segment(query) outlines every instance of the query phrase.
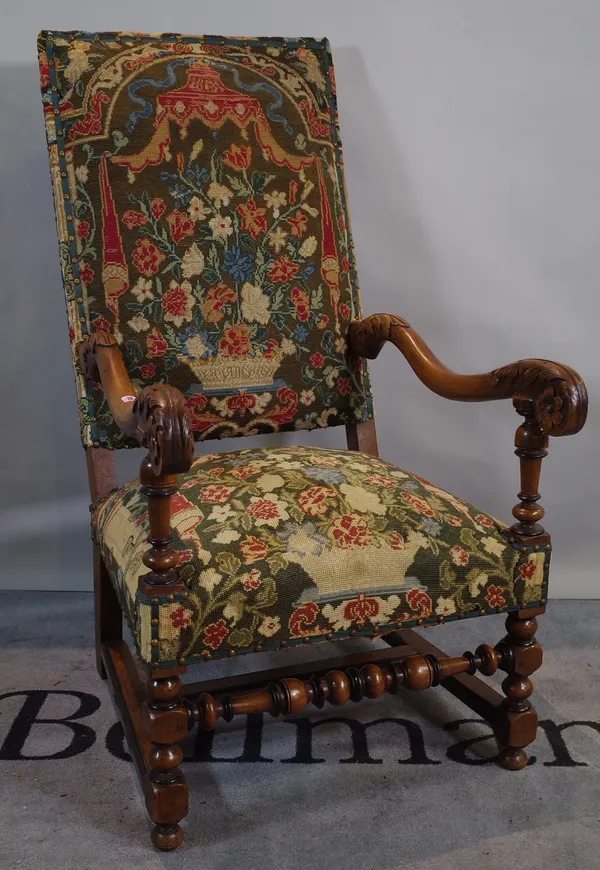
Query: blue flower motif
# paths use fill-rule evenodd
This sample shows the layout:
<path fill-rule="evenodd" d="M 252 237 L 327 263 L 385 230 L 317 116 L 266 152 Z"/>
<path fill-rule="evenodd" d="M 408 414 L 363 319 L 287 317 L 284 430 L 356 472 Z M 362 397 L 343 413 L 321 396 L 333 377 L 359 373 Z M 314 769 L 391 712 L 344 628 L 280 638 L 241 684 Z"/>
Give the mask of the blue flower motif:
<path fill-rule="evenodd" d="M 420 489 L 419 484 L 413 481 L 409 481 L 407 482 L 402 484 L 402 488 L 404 489 L 411 490 L 416 490 Z"/>
<path fill-rule="evenodd" d="M 423 517 L 420 522 L 421 527 L 425 533 L 433 537 L 437 537 L 440 533 L 441 529 L 441 524 L 436 521 L 430 517 Z"/>
<path fill-rule="evenodd" d="M 303 324 L 298 324 L 294 330 L 294 336 L 297 341 L 303 341 L 308 337 L 309 331 L 307 327 Z"/>
<path fill-rule="evenodd" d="M 244 254 L 239 246 L 234 245 L 225 253 L 224 260 L 224 268 L 232 277 L 236 283 L 240 283 L 250 281 L 252 274 L 252 261 L 250 256 Z"/>
<path fill-rule="evenodd" d="M 322 481 L 328 483 L 342 483 L 346 482 L 346 478 L 338 470 L 327 467 L 319 467 L 309 466 L 304 469 L 304 474 L 309 478 Z"/>
<path fill-rule="evenodd" d="M 328 543 L 327 538 L 317 532 L 315 525 L 310 522 L 306 522 L 299 526 L 295 523 L 291 522 L 286 522 L 276 533 L 277 537 L 286 544 L 286 551 L 305 557 L 312 555 L 321 555 L 324 546 Z"/>

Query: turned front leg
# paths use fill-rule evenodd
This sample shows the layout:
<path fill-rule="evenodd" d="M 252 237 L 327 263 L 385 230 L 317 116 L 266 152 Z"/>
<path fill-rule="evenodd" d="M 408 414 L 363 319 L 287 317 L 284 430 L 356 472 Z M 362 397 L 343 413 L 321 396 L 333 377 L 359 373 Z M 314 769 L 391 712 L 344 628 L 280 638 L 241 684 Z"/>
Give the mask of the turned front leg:
<path fill-rule="evenodd" d="M 183 841 L 183 831 L 178 822 L 188 814 L 188 786 L 179 766 L 182 760 L 182 751 L 178 743 L 188 731 L 188 713 L 180 698 L 181 682 L 178 676 L 164 678 L 149 679 L 147 689 L 148 697 L 143 709 L 144 725 L 152 743 L 148 759 L 150 770 L 144 782 L 144 793 L 148 812 L 155 825 L 152 832 L 152 841 L 160 850 L 173 850 Z"/>
<path fill-rule="evenodd" d="M 181 666 L 164 675 L 157 669 L 152 672 L 147 685 L 147 698 L 143 708 L 143 724 L 151 744 L 148 760 L 149 772 L 144 782 L 144 791 L 148 812 L 155 825 L 152 832 L 152 842 L 162 850 L 173 850 L 183 841 L 183 831 L 178 822 L 188 814 L 188 786 L 179 766 L 182 759 L 182 752 L 178 744 L 188 731 L 188 711 L 180 699 L 181 683 L 178 674 L 185 671 L 185 666 Z M 148 502 L 149 541 L 151 548 L 143 555 L 143 563 L 151 571 L 139 578 L 139 590 L 149 596 L 171 595 L 183 590 L 177 571 L 179 556 L 170 546 L 170 528 L 171 498 L 176 491 L 177 475 L 156 474 L 149 455 L 141 462 L 140 481 Z M 151 640 L 156 646 L 160 645 L 160 636 Z"/>
<path fill-rule="evenodd" d="M 523 749 L 536 738 L 538 716 L 529 699 L 533 691 L 533 684 L 529 678 L 542 664 L 542 649 L 535 639 L 537 620 L 532 617 L 523 617 L 514 612 L 509 614 L 506 620 L 507 637 L 497 646 L 511 651 L 504 658 L 510 660 L 509 673 L 501 685 L 506 697 L 494 731 L 501 747 L 497 762 L 507 770 L 519 770 L 528 764 L 528 755 Z"/>

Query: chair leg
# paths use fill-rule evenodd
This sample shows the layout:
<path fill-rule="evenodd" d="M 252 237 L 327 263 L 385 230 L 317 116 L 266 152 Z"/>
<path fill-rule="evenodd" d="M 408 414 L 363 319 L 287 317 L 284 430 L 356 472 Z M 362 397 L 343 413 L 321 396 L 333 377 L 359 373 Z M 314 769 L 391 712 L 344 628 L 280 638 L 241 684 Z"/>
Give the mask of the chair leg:
<path fill-rule="evenodd" d="M 123 633 L 123 614 L 117 596 L 99 548 L 95 543 L 93 549 L 94 583 L 94 607 L 96 666 L 101 679 L 106 680 L 107 676 L 102 659 L 102 644 L 122 639 Z"/>
<path fill-rule="evenodd" d="M 499 645 L 507 647 L 510 652 L 510 669 L 502 684 L 502 688 L 506 697 L 499 712 L 494 731 L 501 748 L 497 759 L 500 766 L 508 770 L 520 770 L 528 764 L 528 756 L 524 750 L 536 737 L 538 718 L 537 713 L 528 700 L 533 691 L 533 685 L 529 677 L 533 673 L 542 665 L 542 648 L 535 639 L 537 619 L 527 616 L 525 611 L 510 613 L 506 620 L 507 635 Z"/>
<path fill-rule="evenodd" d="M 188 788 L 186 780 L 179 767 L 182 759 L 182 751 L 177 742 L 188 733 L 188 712 L 180 697 L 181 682 L 178 676 L 149 679 L 147 687 L 147 699 L 143 706 L 143 725 L 151 742 L 148 760 L 150 769 L 144 781 L 143 786 L 147 809 L 152 820 L 155 824 L 151 836 L 154 845 L 165 852 L 177 848 L 183 840 L 184 833 L 178 822 L 188 814 Z"/>

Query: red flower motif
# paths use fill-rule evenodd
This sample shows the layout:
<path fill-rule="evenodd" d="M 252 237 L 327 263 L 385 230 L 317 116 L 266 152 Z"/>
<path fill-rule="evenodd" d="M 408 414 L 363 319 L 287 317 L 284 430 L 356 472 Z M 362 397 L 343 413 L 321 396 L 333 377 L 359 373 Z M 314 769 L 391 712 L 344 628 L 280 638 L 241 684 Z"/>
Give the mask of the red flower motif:
<path fill-rule="evenodd" d="M 493 522 L 490 517 L 486 516 L 482 514 L 478 514 L 475 518 L 475 522 L 483 526 L 488 527 L 493 527 Z"/>
<path fill-rule="evenodd" d="M 186 404 L 190 412 L 192 424 L 192 429 L 195 431 L 201 430 L 203 421 L 201 414 L 207 403 L 206 397 L 200 394 L 196 394 L 186 399 Z"/>
<path fill-rule="evenodd" d="M 251 146 L 239 145 L 234 143 L 223 153 L 223 163 L 236 170 L 243 170 L 248 168 L 251 164 L 252 152 Z"/>
<path fill-rule="evenodd" d="M 151 378 L 155 375 L 156 371 L 156 367 L 154 363 L 148 363 L 150 364 L 140 365 L 140 373 L 143 379 L 147 379 Z"/>
<path fill-rule="evenodd" d="M 364 593 L 359 593 L 357 598 L 348 602 L 344 608 L 344 618 L 352 622 L 356 622 L 359 626 L 363 626 L 367 622 L 377 616 L 380 606 L 378 601 L 374 598 L 367 598 Z"/>
<path fill-rule="evenodd" d="M 385 488 L 394 488 L 398 485 L 398 481 L 388 478 L 376 473 L 369 473 L 364 478 L 364 482 L 374 486 L 377 486 Z"/>
<path fill-rule="evenodd" d="M 183 628 L 188 627 L 191 623 L 191 619 L 192 611 L 185 609 L 182 605 L 171 613 L 171 621 L 174 628 Z"/>
<path fill-rule="evenodd" d="M 455 546 L 450 549 L 450 556 L 452 560 L 456 565 L 461 566 L 468 564 L 469 560 L 469 555 L 461 546 Z"/>
<path fill-rule="evenodd" d="M 257 520 L 266 520 L 275 519 L 280 516 L 280 511 L 278 505 L 272 501 L 266 498 L 258 499 L 246 507 L 246 511 L 248 515 Z"/>
<path fill-rule="evenodd" d="M 97 316 L 93 321 L 93 326 L 96 331 L 110 331 L 110 325 L 108 321 L 102 316 Z"/>
<path fill-rule="evenodd" d="M 253 569 L 248 573 L 242 576 L 241 581 L 243 587 L 245 591 L 251 591 L 256 589 L 260 586 L 261 580 L 261 573 L 257 569 Z"/>
<path fill-rule="evenodd" d="M 298 500 L 298 504 L 302 511 L 310 516 L 324 515 L 327 511 L 327 506 L 326 499 L 336 496 L 335 491 L 331 488 L 318 485 L 314 485 L 299 495 Z"/>
<path fill-rule="evenodd" d="M 301 636 L 310 633 L 310 629 L 307 629 L 307 626 L 315 622 L 319 611 L 318 606 L 313 602 L 306 602 L 293 612 L 289 620 L 289 625 L 290 631 L 293 636 Z"/>
<path fill-rule="evenodd" d="M 207 626 L 204 632 L 204 644 L 214 650 L 218 648 L 228 633 L 225 621 L 223 619 L 219 619 L 218 621 Z"/>
<path fill-rule="evenodd" d="M 77 234 L 80 238 L 85 239 L 89 236 L 90 226 L 89 222 L 84 220 L 77 221 Z"/>
<path fill-rule="evenodd" d="M 188 313 L 188 295 L 182 287 L 174 282 L 172 282 L 170 287 L 163 294 L 161 299 L 163 312 L 172 316 L 164 319 L 174 319 L 176 323 L 180 319 L 187 319 Z"/>
<path fill-rule="evenodd" d="M 146 355 L 148 358 L 164 356 L 168 348 L 168 343 L 156 327 L 146 335 L 146 343 L 148 351 Z"/>
<path fill-rule="evenodd" d="M 84 284 L 89 285 L 93 279 L 95 274 L 91 267 L 85 262 L 80 268 L 80 277 Z"/>
<path fill-rule="evenodd" d="M 175 210 L 167 216 L 167 222 L 173 239 L 176 244 L 186 237 L 194 235 L 194 221 L 185 213 L 178 210 Z"/>
<path fill-rule="evenodd" d="M 153 198 L 150 203 L 150 209 L 155 219 L 159 220 L 165 210 L 166 206 L 164 200 L 161 198 Z"/>
<path fill-rule="evenodd" d="M 240 542 L 239 548 L 246 564 L 264 559 L 268 551 L 267 546 L 260 540 L 254 536 L 248 536 Z"/>
<path fill-rule="evenodd" d="M 132 256 L 132 261 L 140 273 L 149 278 L 156 273 L 161 263 L 165 258 L 163 254 L 158 249 L 148 238 L 137 239 Z"/>
<path fill-rule="evenodd" d="M 349 263 L 348 259 L 345 255 L 342 259 L 342 271 L 348 273 L 349 271 Z"/>
<path fill-rule="evenodd" d="M 217 285 L 208 290 L 201 305 L 202 314 L 205 321 L 213 323 L 220 322 L 224 317 L 223 308 L 227 303 L 237 302 L 237 296 L 234 290 L 220 281 Z"/>
<path fill-rule="evenodd" d="M 430 517 L 434 517 L 434 512 L 427 502 L 407 492 L 402 492 L 401 495 L 403 499 L 411 504 L 417 511 L 426 516 Z"/>
<path fill-rule="evenodd" d="M 503 588 L 495 585 L 489 585 L 485 596 L 490 606 L 495 608 L 504 606 L 506 602 L 502 594 Z"/>
<path fill-rule="evenodd" d="M 212 476 L 219 476 L 224 473 L 225 469 L 224 467 L 220 466 L 212 468 L 208 472 L 208 474 Z"/>
<path fill-rule="evenodd" d="M 409 591 L 406 596 L 407 602 L 411 609 L 417 612 L 418 616 L 422 617 L 426 617 L 430 615 L 432 607 L 432 602 L 430 597 L 420 589 L 414 588 Z"/>
<path fill-rule="evenodd" d="M 397 532 L 393 530 L 390 535 L 390 545 L 392 549 L 400 551 L 404 550 L 406 545 L 405 542 L 404 537 Z"/>
<path fill-rule="evenodd" d="M 269 271 L 268 275 L 271 280 L 277 282 L 284 282 L 293 278 L 299 270 L 299 265 L 291 262 L 288 254 L 278 257 Z"/>
<path fill-rule="evenodd" d="M 48 63 L 44 62 L 40 62 L 40 82 L 42 89 L 48 86 L 50 80 L 49 77 L 49 67 Z"/>
<path fill-rule="evenodd" d="M 279 346 L 275 339 L 269 339 L 265 346 L 264 354 L 263 354 L 265 358 L 269 359 L 273 358 Z"/>
<path fill-rule="evenodd" d="M 371 542 L 372 536 L 367 524 L 363 518 L 356 514 L 349 514 L 336 517 L 333 521 L 331 528 L 331 535 L 338 546 L 345 549 L 368 546 Z"/>
<path fill-rule="evenodd" d="M 200 491 L 199 499 L 203 502 L 217 504 L 221 504 L 228 501 L 235 487 L 218 484 L 214 484 L 205 487 Z"/>
<path fill-rule="evenodd" d="M 329 319 L 327 315 L 322 315 L 318 323 L 318 327 L 319 329 L 323 329 L 327 326 L 328 322 L 328 318 Z"/>
<path fill-rule="evenodd" d="M 288 217 L 287 222 L 291 228 L 290 232 L 292 236 L 299 238 L 304 234 L 308 222 L 308 218 L 304 212 L 298 209 L 294 217 Z"/>
<path fill-rule="evenodd" d="M 349 306 L 344 303 L 340 304 L 338 309 L 341 317 L 346 320 L 350 320 L 350 314 L 351 314 Z"/>
<path fill-rule="evenodd" d="M 536 570 L 536 565 L 534 561 L 528 561 L 525 563 L 521 564 L 519 569 L 521 578 L 524 579 L 529 580 L 533 578 Z"/>
<path fill-rule="evenodd" d="M 224 329 L 219 344 L 219 348 L 223 356 L 228 357 L 240 357 L 248 355 L 250 348 L 250 340 L 248 328 L 245 324 L 237 324 Z"/>
<path fill-rule="evenodd" d="M 242 393 L 232 396 L 227 399 L 227 409 L 238 411 L 241 415 L 242 414 L 252 411 L 256 404 L 256 396 L 252 394 L 247 394 Z"/>
<path fill-rule="evenodd" d="M 133 210 L 126 210 L 121 217 L 122 221 L 129 230 L 147 224 L 149 220 L 147 216 L 140 212 Z"/>
<path fill-rule="evenodd" d="M 449 516 L 444 519 L 447 523 L 453 526 L 462 526 L 462 522 L 463 522 L 462 518 L 456 517 L 452 515 Z"/>
<path fill-rule="evenodd" d="M 322 368 L 324 362 L 324 358 L 321 353 L 317 351 L 310 356 L 309 360 L 312 365 L 316 368 Z"/>
<path fill-rule="evenodd" d="M 299 321 L 304 322 L 307 320 L 310 314 L 310 299 L 308 293 L 297 287 L 293 287 L 291 293 L 291 297 L 295 310 L 296 317 Z"/>
<path fill-rule="evenodd" d="M 338 390 L 341 395 L 348 395 L 351 391 L 351 386 L 347 378 L 339 377 L 337 383 Z"/>
<path fill-rule="evenodd" d="M 291 180 L 289 184 L 289 197 L 288 197 L 290 205 L 292 205 L 295 203 L 297 194 L 299 187 L 298 183 L 294 180 Z"/>
<path fill-rule="evenodd" d="M 245 480 L 249 477 L 260 472 L 262 469 L 259 467 L 250 464 L 245 466 L 239 466 L 231 470 L 231 474 L 237 478 L 241 480 Z"/>
<path fill-rule="evenodd" d="M 245 204 L 238 205 L 236 210 L 240 215 L 242 219 L 242 229 L 249 231 L 252 238 L 255 239 L 266 230 L 267 226 L 265 216 L 267 211 L 266 207 L 258 207 L 254 199 L 250 198 Z"/>

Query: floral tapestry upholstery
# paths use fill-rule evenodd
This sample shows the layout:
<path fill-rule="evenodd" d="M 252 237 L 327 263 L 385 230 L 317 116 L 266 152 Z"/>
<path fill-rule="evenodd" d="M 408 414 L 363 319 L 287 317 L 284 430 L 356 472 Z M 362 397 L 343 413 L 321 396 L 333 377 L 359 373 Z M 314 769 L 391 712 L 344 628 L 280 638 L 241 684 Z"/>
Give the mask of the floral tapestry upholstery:
<path fill-rule="evenodd" d="M 138 577 L 146 572 L 141 556 L 147 549 L 147 501 L 136 481 L 100 500 L 93 509 L 92 527 L 143 659 L 162 665 L 358 635 L 374 636 L 399 627 L 535 606 L 546 598 L 550 550 L 511 541 L 509 530 L 495 519 L 420 478 L 372 456 L 354 451 L 297 447 L 246 450 L 200 457 L 180 480 L 179 492 L 173 497 L 172 526 L 173 546 L 180 554 L 180 575 L 187 589 L 181 594 L 151 598 L 137 591 Z"/>
<path fill-rule="evenodd" d="M 43 32 L 38 37 L 41 78 L 62 271 L 73 350 L 82 336 L 108 328 L 115 333 L 135 388 L 161 381 L 179 388 L 186 397 L 197 439 L 359 422 L 373 416 L 365 361 L 348 361 L 346 336 L 349 322 L 360 315 L 357 280 L 346 205 L 332 61 L 327 40 L 191 37 L 169 34 Z M 74 353 L 83 444 L 115 448 L 130 445 L 115 426 L 99 385 L 85 383 Z"/>

